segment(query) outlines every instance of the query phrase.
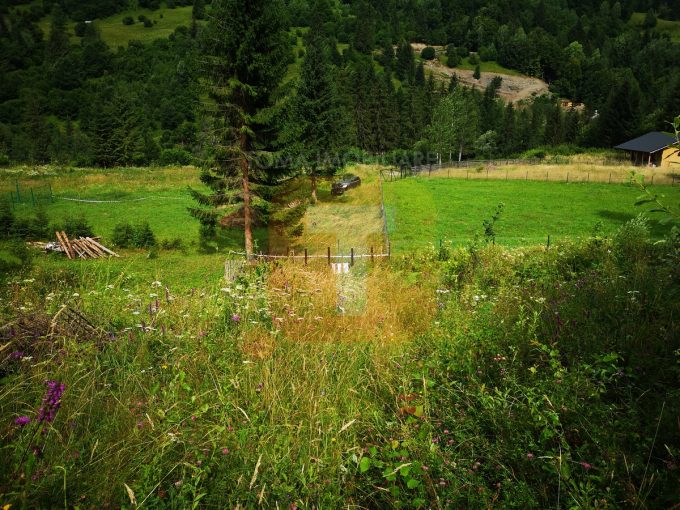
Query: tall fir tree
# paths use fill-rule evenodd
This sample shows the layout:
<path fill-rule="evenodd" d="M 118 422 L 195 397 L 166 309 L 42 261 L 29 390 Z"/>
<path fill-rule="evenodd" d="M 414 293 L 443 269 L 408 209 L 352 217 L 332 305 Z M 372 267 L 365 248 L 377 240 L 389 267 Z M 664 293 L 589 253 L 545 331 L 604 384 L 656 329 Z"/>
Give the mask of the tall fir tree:
<path fill-rule="evenodd" d="M 323 176 L 332 175 L 338 167 L 338 152 L 347 145 L 348 131 L 342 106 L 333 78 L 334 72 L 329 63 L 327 42 L 319 33 L 314 32 L 308 41 L 306 53 L 301 66 L 300 79 L 296 94 L 292 101 L 292 106 L 282 138 L 284 143 L 300 163 L 311 181 L 312 202 L 317 203 L 317 179 Z"/>
<path fill-rule="evenodd" d="M 411 45 L 405 41 L 398 48 L 396 67 L 397 78 L 403 81 L 412 82 L 415 72 L 415 59 Z"/>
<path fill-rule="evenodd" d="M 205 165 L 201 179 L 211 189 L 211 193 L 191 192 L 198 205 L 190 209 L 191 214 L 200 220 L 205 231 L 211 231 L 218 225 L 225 226 L 242 222 L 244 231 L 244 243 L 247 256 L 250 260 L 254 254 L 253 227 L 256 212 L 266 214 L 269 191 L 283 170 L 277 165 L 272 164 L 272 146 L 276 134 L 272 119 L 272 111 L 275 101 L 275 94 L 285 73 L 291 50 L 280 0 L 215 0 L 212 5 L 210 20 L 201 32 L 204 58 L 204 77 L 208 85 L 208 92 L 213 103 L 213 156 Z"/>

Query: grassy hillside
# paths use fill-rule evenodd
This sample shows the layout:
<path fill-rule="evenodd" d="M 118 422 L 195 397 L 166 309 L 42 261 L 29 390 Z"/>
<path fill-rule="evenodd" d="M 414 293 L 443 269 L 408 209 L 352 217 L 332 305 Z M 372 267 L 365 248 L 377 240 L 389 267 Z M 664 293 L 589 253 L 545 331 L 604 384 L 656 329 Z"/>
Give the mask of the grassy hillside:
<path fill-rule="evenodd" d="M 402 253 L 436 244 L 441 240 L 464 244 L 483 233 L 482 221 L 491 217 L 498 203 L 506 204 L 500 220 L 496 225 L 497 243 L 512 246 L 546 243 L 548 234 L 553 240 L 588 236 L 597 228 L 603 233 L 611 233 L 641 212 L 634 204 L 639 191 L 632 186 L 615 184 L 539 182 L 533 181 L 476 181 L 472 180 L 411 178 L 384 184 L 388 227 L 393 250 Z M 672 204 L 680 198 L 680 187 L 659 186 L 654 190 L 667 194 Z M 668 230 L 654 223 L 653 232 L 657 237 Z"/>
<path fill-rule="evenodd" d="M 657 25 L 653 30 L 659 33 L 668 34 L 673 41 L 680 42 L 680 21 L 676 21 L 657 19 Z M 645 17 L 645 13 L 641 13 L 637 12 L 632 15 L 630 23 L 635 26 L 642 27 Z"/>
<path fill-rule="evenodd" d="M 190 27 L 192 19 L 192 6 L 184 6 L 171 9 L 162 7 L 154 11 L 147 9 L 131 9 L 103 19 L 93 20 L 94 25 L 100 30 L 102 38 L 110 47 L 114 49 L 119 46 L 127 46 L 130 40 L 135 40 L 147 43 L 160 38 L 167 38 L 178 27 L 182 25 Z M 38 24 L 45 34 L 48 35 L 52 17 L 46 15 Z M 142 14 L 153 21 L 153 27 L 147 27 L 137 19 Z M 70 23 L 68 27 L 72 42 L 78 42 L 79 38 L 74 34 L 74 23 Z M 123 25 L 122 20 L 128 16 L 132 17 L 136 23 L 130 25 Z"/>

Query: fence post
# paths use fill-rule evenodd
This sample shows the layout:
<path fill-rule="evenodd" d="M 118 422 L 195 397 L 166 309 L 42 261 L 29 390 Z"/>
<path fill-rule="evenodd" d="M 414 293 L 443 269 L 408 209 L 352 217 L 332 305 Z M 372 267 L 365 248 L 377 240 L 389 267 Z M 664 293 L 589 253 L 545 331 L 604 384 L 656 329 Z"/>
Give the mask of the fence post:
<path fill-rule="evenodd" d="M 655 184 L 654 183 L 654 173 L 652 176 L 651 185 Z"/>
<path fill-rule="evenodd" d="M 566 182 L 569 183 L 569 172 L 567 172 L 567 177 Z"/>
<path fill-rule="evenodd" d="M 589 171 L 587 174 L 587 181 L 589 184 Z"/>
<path fill-rule="evenodd" d="M 327 257 L 328 265 L 331 265 L 331 251 L 330 247 L 327 247 Z"/>
<path fill-rule="evenodd" d="M 550 235 L 548 235 L 547 240 L 547 248 L 550 248 Z"/>
<path fill-rule="evenodd" d="M 388 258 L 391 258 L 391 243 L 388 239 L 387 247 L 388 251 L 387 256 L 388 254 Z"/>
<path fill-rule="evenodd" d="M 508 179 L 508 169 L 506 169 L 506 182 Z"/>
<path fill-rule="evenodd" d="M 372 245 L 370 248 L 371 262 L 374 262 L 374 250 Z"/>
<path fill-rule="evenodd" d="M 354 248 L 351 248 L 350 253 L 350 267 L 353 267 L 354 263 Z"/>
<path fill-rule="evenodd" d="M 304 250 L 304 261 L 305 267 L 308 263 L 308 250 L 306 247 Z"/>
<path fill-rule="evenodd" d="M 525 181 L 528 181 L 528 169 L 526 172 Z"/>
<path fill-rule="evenodd" d="M 609 184 L 611 184 L 611 178 L 612 174 L 610 171 L 609 178 Z"/>

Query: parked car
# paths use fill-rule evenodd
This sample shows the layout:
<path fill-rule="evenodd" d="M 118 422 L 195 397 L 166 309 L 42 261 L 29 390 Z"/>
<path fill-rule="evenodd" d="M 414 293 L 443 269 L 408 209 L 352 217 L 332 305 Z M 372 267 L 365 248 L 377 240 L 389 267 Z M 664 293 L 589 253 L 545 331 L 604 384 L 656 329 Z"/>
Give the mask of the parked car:
<path fill-rule="evenodd" d="M 361 180 L 358 176 L 351 174 L 344 174 L 340 180 L 333 183 L 332 186 L 331 191 L 333 195 L 342 195 L 346 191 L 352 188 L 357 187 L 361 184 Z"/>

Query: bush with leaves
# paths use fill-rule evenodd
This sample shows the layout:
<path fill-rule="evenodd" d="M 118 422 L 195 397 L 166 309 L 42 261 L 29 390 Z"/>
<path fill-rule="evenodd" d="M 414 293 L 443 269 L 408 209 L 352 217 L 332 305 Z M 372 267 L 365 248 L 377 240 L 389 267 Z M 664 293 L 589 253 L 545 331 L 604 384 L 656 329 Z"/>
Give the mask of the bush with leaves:
<path fill-rule="evenodd" d="M 67 215 L 64 220 L 63 223 L 54 225 L 52 230 L 63 231 L 71 238 L 80 237 L 93 237 L 95 236 L 93 228 L 84 215 L 76 216 Z"/>
<path fill-rule="evenodd" d="M 155 236 L 147 221 L 134 225 L 128 222 L 121 222 L 115 226 L 111 238 L 114 245 L 123 248 L 145 248 L 157 245 Z"/>
<path fill-rule="evenodd" d="M 435 49 L 430 46 L 426 46 L 421 52 L 421 58 L 424 60 L 432 60 L 435 58 L 436 54 Z"/>

